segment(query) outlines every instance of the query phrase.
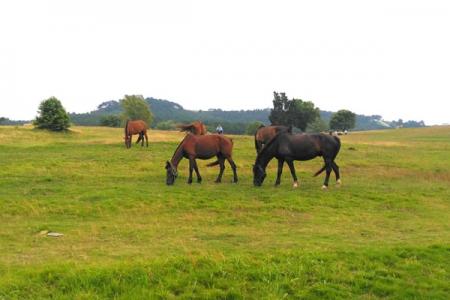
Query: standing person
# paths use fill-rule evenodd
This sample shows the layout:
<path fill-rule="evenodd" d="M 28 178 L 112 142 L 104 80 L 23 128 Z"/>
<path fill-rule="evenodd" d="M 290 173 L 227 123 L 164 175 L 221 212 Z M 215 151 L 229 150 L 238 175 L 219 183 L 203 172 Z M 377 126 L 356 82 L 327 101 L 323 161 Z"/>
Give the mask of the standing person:
<path fill-rule="evenodd" d="M 216 128 L 216 132 L 219 134 L 223 134 L 223 129 L 221 125 L 219 124 Z"/>

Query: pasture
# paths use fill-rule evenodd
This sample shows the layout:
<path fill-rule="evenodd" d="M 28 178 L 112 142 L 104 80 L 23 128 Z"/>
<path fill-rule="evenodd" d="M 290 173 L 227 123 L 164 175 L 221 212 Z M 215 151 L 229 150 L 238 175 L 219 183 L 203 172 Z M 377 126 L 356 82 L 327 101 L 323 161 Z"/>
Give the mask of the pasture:
<path fill-rule="evenodd" d="M 321 191 L 323 176 L 313 178 L 312 174 L 322 166 L 322 159 L 295 164 L 300 183 L 299 189 L 293 189 L 291 176 L 285 164 L 281 185 L 275 188 L 276 160 L 269 164 L 267 177 L 262 187 L 253 187 L 251 168 L 255 158 L 253 136 L 234 136 L 234 159 L 238 168 L 239 184 L 233 184 L 230 166 L 226 165 L 222 184 L 214 184 L 219 168 L 205 168 L 206 161 L 197 161 L 204 182 L 187 185 L 188 161 L 183 159 L 179 167 L 179 176 L 174 186 L 166 186 L 164 167 L 184 134 L 177 132 L 149 131 L 149 148 L 133 145 L 131 149 L 125 149 L 122 129 L 94 127 L 74 127 L 70 133 L 51 133 L 24 127 L 2 127 L 0 134 L 0 299 L 94 299 L 191 298 L 210 299 L 353 298 L 370 299 L 387 298 L 402 299 L 409 298 L 448 299 L 450 274 L 450 126 L 352 133 L 341 137 L 342 147 L 336 161 L 341 168 L 342 186 L 337 189 L 332 175 L 329 190 Z M 64 233 L 60 238 L 46 237 L 45 231 Z"/>

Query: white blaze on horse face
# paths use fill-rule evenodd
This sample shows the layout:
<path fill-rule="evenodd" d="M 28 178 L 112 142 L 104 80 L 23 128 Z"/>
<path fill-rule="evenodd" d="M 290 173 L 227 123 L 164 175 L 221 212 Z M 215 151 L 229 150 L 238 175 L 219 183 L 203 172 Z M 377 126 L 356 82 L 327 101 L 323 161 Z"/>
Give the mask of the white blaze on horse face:
<path fill-rule="evenodd" d="M 296 181 L 293 183 L 293 187 L 296 188 L 299 186 L 298 181 Z"/>

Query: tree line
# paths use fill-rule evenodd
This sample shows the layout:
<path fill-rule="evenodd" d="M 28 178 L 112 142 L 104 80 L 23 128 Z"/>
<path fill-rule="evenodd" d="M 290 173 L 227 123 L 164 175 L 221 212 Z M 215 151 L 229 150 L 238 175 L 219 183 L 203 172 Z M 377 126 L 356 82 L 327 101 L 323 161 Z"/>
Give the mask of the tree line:
<path fill-rule="evenodd" d="M 68 114 L 58 99 L 54 97 L 45 100 L 40 104 L 37 117 L 33 122 L 36 128 L 48 129 L 58 131 L 67 130 L 73 120 L 77 124 L 83 124 L 77 118 L 81 117 L 87 121 L 86 125 L 97 125 L 115 127 L 122 127 L 125 120 L 141 119 L 147 122 L 150 127 L 162 130 L 175 130 L 178 123 L 187 123 L 197 119 L 201 119 L 212 133 L 219 123 L 227 134 L 253 134 L 260 125 L 268 125 L 267 120 L 272 124 L 292 126 L 295 131 L 306 132 L 319 132 L 331 130 L 350 130 L 355 128 L 356 119 L 366 122 L 377 122 L 382 125 L 387 123 L 379 116 L 360 116 L 348 110 L 341 110 L 335 113 L 320 111 L 313 102 L 295 98 L 289 99 L 285 93 L 273 92 L 273 108 L 269 110 L 239 111 L 224 111 L 217 109 L 196 112 L 184 110 L 182 106 L 170 101 L 144 97 L 140 95 L 126 95 L 119 101 L 110 101 L 100 104 L 97 111 L 86 114 Z M 392 121 L 388 126 L 393 127 L 421 127 L 426 125 L 422 122 L 408 121 L 404 122 L 400 119 L 396 121 Z M 11 120 L 0 117 L 0 124 L 11 124 Z M 230 113 L 234 116 L 231 120 Z M 157 114 L 152 113 L 155 109 Z"/>

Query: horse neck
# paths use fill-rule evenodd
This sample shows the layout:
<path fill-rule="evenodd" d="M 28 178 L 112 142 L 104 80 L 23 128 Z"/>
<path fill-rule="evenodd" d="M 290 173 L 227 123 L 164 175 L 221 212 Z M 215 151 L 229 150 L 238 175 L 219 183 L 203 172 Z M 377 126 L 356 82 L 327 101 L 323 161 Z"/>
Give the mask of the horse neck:
<path fill-rule="evenodd" d="M 265 169 L 270 161 L 272 160 L 275 155 L 276 150 L 278 142 L 279 141 L 275 141 L 264 147 L 262 151 L 257 156 L 255 164 L 259 164 L 260 165 Z"/>
<path fill-rule="evenodd" d="M 171 159 L 171 163 L 176 169 L 180 161 L 183 157 L 183 151 L 184 145 L 189 136 L 189 133 L 182 141 L 178 146 L 174 153 L 172 158 Z"/>

